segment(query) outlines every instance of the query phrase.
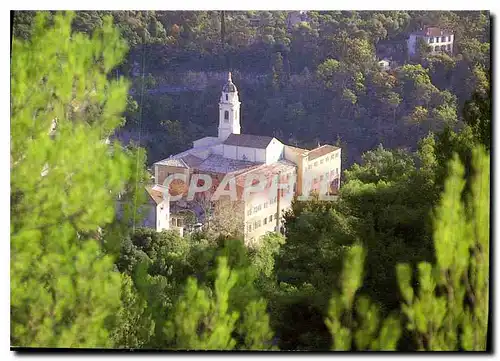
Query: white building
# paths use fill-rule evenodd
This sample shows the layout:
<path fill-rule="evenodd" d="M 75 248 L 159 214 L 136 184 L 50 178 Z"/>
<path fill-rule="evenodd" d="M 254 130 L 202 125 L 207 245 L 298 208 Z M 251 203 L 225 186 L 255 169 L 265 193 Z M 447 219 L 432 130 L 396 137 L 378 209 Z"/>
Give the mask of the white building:
<path fill-rule="evenodd" d="M 378 64 L 381 70 L 386 71 L 390 70 L 391 66 L 391 64 L 389 60 L 385 58 L 379 61 L 378 60 Z"/>
<path fill-rule="evenodd" d="M 408 53 L 410 57 L 416 55 L 418 50 L 418 39 L 422 39 L 427 45 L 431 47 L 431 53 L 435 54 L 440 52 L 444 52 L 453 53 L 454 34 L 448 31 L 440 29 L 439 27 L 428 27 L 421 31 L 411 33 L 407 41 Z"/>
<path fill-rule="evenodd" d="M 187 186 L 192 180 L 193 175 L 206 175 L 213 181 L 213 187 L 208 191 L 213 193 L 223 179 L 233 178 L 237 196 L 236 207 L 231 211 L 234 215 L 234 221 L 247 243 L 255 242 L 266 233 L 280 230 L 283 212 L 289 209 L 294 195 L 309 194 L 310 190 L 331 194 L 337 190 L 340 185 L 341 159 L 341 149 L 330 145 L 324 145 L 312 150 L 308 150 L 285 145 L 274 137 L 245 134 L 241 134 L 240 113 L 240 104 L 237 88 L 233 83 L 229 72 L 228 80 L 223 87 L 219 103 L 219 121 L 217 137 L 206 137 L 194 141 L 192 148 L 155 163 L 154 168 L 155 186 L 149 188 L 148 192 L 155 204 L 154 211 L 156 216 L 148 218 L 150 224 L 153 217 L 157 230 L 169 229 L 175 226 L 171 220 L 172 216 L 166 208 L 173 200 L 164 201 L 157 197 L 164 188 L 165 179 L 174 174 L 186 175 L 184 195 L 188 193 Z M 245 197 L 246 190 L 257 183 L 257 179 L 265 180 L 262 189 Z M 288 184 L 289 189 L 278 189 L 277 183 Z"/>

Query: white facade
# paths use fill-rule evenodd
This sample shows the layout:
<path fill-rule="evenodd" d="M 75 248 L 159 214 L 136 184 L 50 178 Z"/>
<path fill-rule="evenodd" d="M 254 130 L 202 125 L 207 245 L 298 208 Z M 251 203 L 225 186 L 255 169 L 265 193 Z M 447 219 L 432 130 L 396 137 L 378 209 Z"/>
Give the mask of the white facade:
<path fill-rule="evenodd" d="M 379 67 L 383 70 L 385 71 L 390 70 L 390 62 L 388 60 L 384 59 L 378 62 Z"/>
<path fill-rule="evenodd" d="M 223 88 L 219 104 L 219 119 L 218 138 L 222 141 L 226 139 L 231 134 L 240 134 L 240 103 L 237 90 L 232 81 L 230 72 L 228 78 L 228 83 Z"/>
<path fill-rule="evenodd" d="M 452 53 L 453 52 L 454 36 L 453 34 L 445 36 L 429 37 L 425 39 L 428 45 L 432 48 L 431 52 L 436 53 L 440 52 L 445 51 Z"/>
<path fill-rule="evenodd" d="M 199 148 L 209 146 L 213 146 L 220 143 L 222 141 L 217 137 L 205 137 L 194 141 L 193 144 L 193 148 Z"/>
<path fill-rule="evenodd" d="M 164 201 L 157 205 L 156 229 L 157 231 L 168 230 L 170 229 L 170 206 L 169 201 Z"/>
<path fill-rule="evenodd" d="M 259 193 L 252 194 L 249 198 L 245 200 L 245 207 L 244 222 L 245 228 L 244 233 L 246 243 L 250 245 L 258 242 L 259 238 L 270 232 L 280 232 L 283 224 L 283 216 L 286 211 L 290 209 L 294 194 L 294 189 L 296 189 L 296 175 L 295 170 L 287 173 L 295 179 L 295 183 L 290 183 L 290 189 L 283 189 L 285 190 L 271 188 Z"/>
<path fill-rule="evenodd" d="M 222 144 L 222 155 L 226 158 L 237 160 L 249 161 L 254 162 L 258 162 L 262 163 L 266 162 L 266 149 L 259 149 L 255 148 L 238 146 Z"/>
<path fill-rule="evenodd" d="M 336 184 L 335 188 L 340 188 L 341 158 L 341 150 L 339 147 L 338 149 L 324 154 L 313 159 L 308 157 L 305 163 L 304 172 L 304 184 L 306 190 L 311 189 L 311 188 L 320 191 L 324 184 L 330 185 L 336 180 Z"/>
<path fill-rule="evenodd" d="M 427 45 L 431 47 L 431 53 L 435 54 L 441 52 L 445 51 L 451 53 L 453 52 L 454 38 L 454 34 L 448 33 L 435 28 L 433 28 L 432 31 L 411 33 L 407 41 L 408 49 L 408 53 L 411 57 L 417 54 L 418 39 L 422 39 Z"/>
<path fill-rule="evenodd" d="M 277 140 L 278 139 L 273 139 L 270 144 L 269 144 L 265 150 L 265 158 L 264 162 L 267 164 L 271 164 L 276 162 L 281 158 L 283 157 L 284 153 L 284 144 Z"/>

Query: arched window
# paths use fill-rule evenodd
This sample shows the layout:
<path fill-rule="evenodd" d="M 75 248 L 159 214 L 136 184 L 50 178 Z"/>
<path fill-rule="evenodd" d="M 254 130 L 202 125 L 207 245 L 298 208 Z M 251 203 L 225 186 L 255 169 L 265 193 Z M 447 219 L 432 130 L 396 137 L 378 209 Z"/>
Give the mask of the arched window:
<path fill-rule="evenodd" d="M 225 120 L 229 120 L 229 112 L 226 110 L 224 113 L 224 118 Z"/>
<path fill-rule="evenodd" d="M 228 94 L 226 94 L 226 101 L 228 101 Z"/>

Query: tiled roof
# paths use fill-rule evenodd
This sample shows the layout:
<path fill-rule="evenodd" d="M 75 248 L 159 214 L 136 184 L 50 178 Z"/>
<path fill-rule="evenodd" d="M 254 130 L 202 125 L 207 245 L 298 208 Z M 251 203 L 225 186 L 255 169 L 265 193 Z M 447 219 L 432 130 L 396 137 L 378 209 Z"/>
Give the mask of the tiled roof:
<path fill-rule="evenodd" d="M 295 147 L 289 145 L 285 145 L 285 147 L 297 153 L 301 154 L 305 154 L 305 153 L 309 152 L 309 150 L 301 148 Z"/>
<path fill-rule="evenodd" d="M 413 34 L 424 36 L 434 36 L 432 37 L 447 36 L 452 35 L 454 34 L 450 31 L 436 27 L 426 27 L 425 29 L 413 32 Z"/>
<path fill-rule="evenodd" d="M 188 168 L 187 164 L 181 159 L 183 158 L 171 157 L 173 158 L 168 158 L 162 161 L 161 162 L 162 165 L 172 166 L 177 167 Z"/>
<path fill-rule="evenodd" d="M 230 159 L 226 158 L 221 155 L 212 154 L 200 164 L 196 168 L 197 170 L 209 172 L 220 173 L 224 174 L 236 171 L 250 168 L 258 166 L 263 163 L 256 163 L 248 161 Z"/>
<path fill-rule="evenodd" d="M 263 136 L 244 134 L 230 134 L 228 138 L 222 144 L 229 145 L 240 146 L 245 147 L 261 149 L 265 149 L 273 139 L 273 137 L 267 136 Z"/>
<path fill-rule="evenodd" d="M 329 145 L 324 145 L 322 146 L 312 150 L 308 153 L 308 157 L 309 161 L 317 158 L 334 151 L 340 149 L 340 148 L 335 146 Z"/>
<path fill-rule="evenodd" d="M 213 147 L 213 144 L 212 144 L 204 146 L 195 148 L 191 148 L 175 155 L 173 155 L 168 158 L 162 160 L 155 163 L 153 164 L 166 165 L 171 165 L 175 166 L 188 167 L 188 163 L 187 165 L 184 161 L 186 156 L 191 155 L 195 156 L 196 158 L 196 155 L 208 150 Z M 183 159 L 183 161 L 179 162 L 171 161 L 174 160 L 181 160 L 179 159 Z M 172 165 L 174 164 L 182 164 L 180 165 Z"/>
<path fill-rule="evenodd" d="M 296 165 L 294 163 L 287 160 L 278 160 L 280 161 L 267 165 L 262 165 L 239 175 L 236 178 L 236 184 L 240 187 L 244 187 L 246 178 L 251 174 L 257 180 L 259 175 L 263 175 L 268 182 L 266 186 L 270 186 L 273 179 L 272 175 L 277 175 L 281 173 L 287 173 L 296 169 Z"/>
<path fill-rule="evenodd" d="M 203 161 L 203 159 L 195 156 L 191 154 L 189 154 L 181 158 L 188 167 L 193 168 L 199 166 Z"/>
<path fill-rule="evenodd" d="M 196 156 L 185 152 L 175 155 L 156 163 L 159 164 L 184 168 L 192 168 L 196 167 L 203 162 L 203 159 Z"/>
<path fill-rule="evenodd" d="M 428 36 L 443 36 L 452 35 L 452 33 L 446 30 L 444 30 L 438 27 L 427 27 L 424 31 L 425 35 Z"/>

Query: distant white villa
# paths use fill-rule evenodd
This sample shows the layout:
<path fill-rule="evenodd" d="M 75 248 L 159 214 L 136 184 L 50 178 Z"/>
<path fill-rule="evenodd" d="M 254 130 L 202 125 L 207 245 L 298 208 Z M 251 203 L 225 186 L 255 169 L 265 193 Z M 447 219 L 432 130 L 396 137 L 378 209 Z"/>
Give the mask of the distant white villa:
<path fill-rule="evenodd" d="M 407 41 L 408 51 L 409 57 L 413 56 L 417 53 L 417 49 L 418 39 L 421 39 L 427 44 L 431 47 L 431 52 L 433 53 L 444 52 L 453 53 L 454 38 L 454 34 L 446 30 L 442 30 L 441 28 L 437 27 L 427 27 L 420 31 L 414 32 L 410 34 Z"/>

